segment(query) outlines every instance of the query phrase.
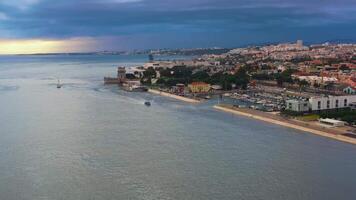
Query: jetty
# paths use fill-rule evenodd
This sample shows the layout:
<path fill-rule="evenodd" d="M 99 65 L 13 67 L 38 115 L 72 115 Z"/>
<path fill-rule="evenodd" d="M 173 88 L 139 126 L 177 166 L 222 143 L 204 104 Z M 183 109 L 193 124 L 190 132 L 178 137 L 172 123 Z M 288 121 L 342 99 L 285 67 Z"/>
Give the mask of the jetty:
<path fill-rule="evenodd" d="M 159 95 L 172 98 L 183 101 L 189 103 L 200 103 L 200 101 L 198 100 L 186 97 L 177 95 L 162 91 L 154 89 L 149 89 L 148 92 L 150 92 L 150 93 Z"/>

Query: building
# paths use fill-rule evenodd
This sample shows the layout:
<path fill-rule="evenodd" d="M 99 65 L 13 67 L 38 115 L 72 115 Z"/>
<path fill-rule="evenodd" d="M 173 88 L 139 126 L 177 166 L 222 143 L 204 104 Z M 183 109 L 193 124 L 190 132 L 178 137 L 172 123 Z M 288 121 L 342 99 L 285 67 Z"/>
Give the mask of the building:
<path fill-rule="evenodd" d="M 173 86 L 171 92 L 179 95 L 184 95 L 185 91 L 185 85 L 183 84 L 179 84 L 181 83 L 177 84 L 175 85 L 177 86 Z"/>
<path fill-rule="evenodd" d="M 294 100 L 287 100 L 286 103 L 286 109 L 289 110 L 297 112 L 308 112 L 310 108 L 309 103 L 308 101 L 304 100 L 296 100 L 292 99 Z"/>
<path fill-rule="evenodd" d="M 299 112 L 317 111 L 326 110 L 345 108 L 349 107 L 352 108 L 356 108 L 356 95 L 349 95 L 347 96 L 324 96 L 312 97 L 308 99 L 310 100 L 300 100 L 294 99 L 290 100 L 286 100 L 286 110 L 289 110 Z"/>
<path fill-rule="evenodd" d="M 351 109 L 352 110 L 356 110 L 356 102 L 352 102 L 354 103 L 350 103 L 349 106 Z"/>
<path fill-rule="evenodd" d="M 117 78 L 120 83 L 122 83 L 126 82 L 126 71 L 125 67 L 118 67 L 117 72 Z"/>
<path fill-rule="evenodd" d="M 324 119 L 319 119 L 319 123 L 334 127 L 338 127 L 345 126 L 346 123 L 345 122 L 333 119 L 326 118 Z"/>
<path fill-rule="evenodd" d="M 344 93 L 349 94 L 355 95 L 356 93 L 356 88 L 349 86 L 343 89 L 343 91 Z"/>
<path fill-rule="evenodd" d="M 313 76 L 304 76 L 292 75 L 292 77 L 299 80 L 300 81 L 307 81 L 310 85 L 319 84 L 324 84 L 335 83 L 339 80 L 337 78 L 333 77 L 329 77 Z"/>
<path fill-rule="evenodd" d="M 211 88 L 210 84 L 209 84 L 202 82 L 194 82 L 188 85 L 189 90 L 193 93 L 205 93 L 209 92 Z"/>
<path fill-rule="evenodd" d="M 117 72 L 117 76 L 116 78 L 112 77 L 104 77 L 104 84 L 122 84 L 126 82 L 126 71 L 125 67 L 118 67 Z"/>
<path fill-rule="evenodd" d="M 303 40 L 297 40 L 296 45 L 300 48 L 304 47 L 303 46 Z"/>
<path fill-rule="evenodd" d="M 350 104 L 356 102 L 356 95 L 350 95 L 348 96 L 333 96 L 315 97 L 311 97 L 309 100 L 310 107 L 312 111 L 326 110 L 333 109 L 337 109 L 342 108 L 349 107 Z"/>

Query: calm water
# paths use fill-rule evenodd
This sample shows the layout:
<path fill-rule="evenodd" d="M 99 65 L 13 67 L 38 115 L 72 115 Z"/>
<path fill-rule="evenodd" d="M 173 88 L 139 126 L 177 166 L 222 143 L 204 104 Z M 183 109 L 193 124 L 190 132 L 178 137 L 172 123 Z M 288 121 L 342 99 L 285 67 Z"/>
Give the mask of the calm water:
<path fill-rule="evenodd" d="M 240 199 L 279 199 L 283 200 L 310 199 L 316 200 L 335 199 L 356 199 L 356 146 L 261 122 L 215 111 L 210 106 L 213 102 L 195 106 L 162 97 L 149 94 L 123 92 L 112 86 L 104 86 L 101 79 L 105 75 L 114 75 L 116 65 L 135 65 L 145 61 L 147 56 L 50 56 L 6 57 L 2 56 L 0 63 L 0 200 L 70 200 L 163 199 L 200 200 L 215 199 L 223 200 Z M 65 83 L 62 89 L 56 89 L 57 76 Z M 146 107 L 142 104 L 146 100 L 152 100 L 152 107 Z"/>

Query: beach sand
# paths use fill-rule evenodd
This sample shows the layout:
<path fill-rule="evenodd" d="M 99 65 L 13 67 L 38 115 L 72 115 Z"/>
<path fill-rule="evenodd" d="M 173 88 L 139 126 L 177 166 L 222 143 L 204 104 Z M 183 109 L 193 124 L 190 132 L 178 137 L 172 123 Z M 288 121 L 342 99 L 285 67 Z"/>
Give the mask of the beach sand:
<path fill-rule="evenodd" d="M 236 108 L 231 106 L 223 105 L 215 105 L 214 108 L 222 111 L 251 118 L 271 123 L 279 125 L 286 127 L 295 129 L 303 131 L 321 136 L 326 137 L 340 141 L 349 143 L 354 144 L 356 144 L 356 139 L 341 135 L 337 132 L 335 130 L 323 128 L 323 127 L 310 126 L 310 125 L 306 123 L 293 121 L 288 119 L 286 119 L 280 116 L 259 111 L 243 108 Z"/>

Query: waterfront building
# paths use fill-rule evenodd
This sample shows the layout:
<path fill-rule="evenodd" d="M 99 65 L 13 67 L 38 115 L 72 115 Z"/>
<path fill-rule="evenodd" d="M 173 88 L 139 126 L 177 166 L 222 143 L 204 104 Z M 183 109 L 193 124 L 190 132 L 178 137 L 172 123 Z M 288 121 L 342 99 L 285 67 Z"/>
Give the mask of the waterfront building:
<path fill-rule="evenodd" d="M 211 88 L 210 84 L 209 84 L 202 82 L 194 82 L 188 85 L 189 90 L 193 93 L 205 93 L 209 92 Z"/>
<path fill-rule="evenodd" d="M 311 110 L 314 111 L 326 110 L 333 109 L 345 108 L 350 106 L 350 104 L 356 102 L 356 95 L 351 95 L 347 96 L 336 96 L 312 97 L 309 99 L 310 107 Z"/>
<path fill-rule="evenodd" d="M 293 100 L 287 100 L 286 103 L 286 109 L 289 110 L 297 112 L 308 112 L 310 107 L 309 104 L 309 102 L 305 100 L 297 100 L 291 99 Z"/>
<path fill-rule="evenodd" d="M 117 77 L 104 77 L 104 83 L 107 84 L 122 84 L 126 82 L 126 71 L 125 67 L 118 67 L 117 70 Z"/>
<path fill-rule="evenodd" d="M 175 87 L 174 85 L 171 89 L 171 92 L 178 95 L 184 95 L 185 91 L 185 85 L 180 83 L 178 83 L 178 85 L 177 83 Z"/>
<path fill-rule="evenodd" d="M 296 99 L 286 100 L 286 109 L 289 110 L 299 112 L 317 111 L 337 109 L 351 107 L 355 105 L 356 103 L 356 95 L 350 95 L 346 96 L 324 96 L 310 97 L 309 100 L 298 100 Z"/>
<path fill-rule="evenodd" d="M 119 83 L 123 83 L 126 82 L 126 71 L 125 67 L 118 67 L 117 72 L 117 78 L 119 82 Z"/>

